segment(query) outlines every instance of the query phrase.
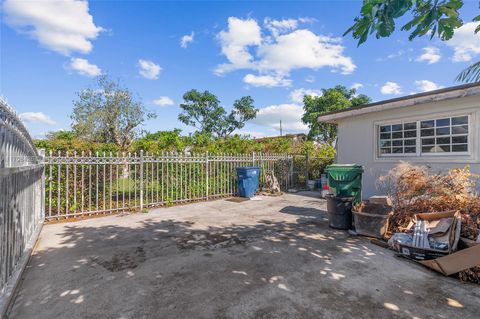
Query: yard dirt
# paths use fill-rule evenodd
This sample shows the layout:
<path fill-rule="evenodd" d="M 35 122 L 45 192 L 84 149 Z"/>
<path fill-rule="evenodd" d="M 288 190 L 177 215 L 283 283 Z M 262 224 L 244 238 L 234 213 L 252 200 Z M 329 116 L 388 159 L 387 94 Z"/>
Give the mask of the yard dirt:
<path fill-rule="evenodd" d="M 350 236 L 347 232 L 329 229 L 325 202 L 312 193 L 300 193 L 264 198 L 258 201 L 241 201 L 221 200 L 153 210 L 146 214 L 127 214 L 44 226 L 36 249 L 24 277 L 9 318 L 294 318 L 477 318 L 480 311 L 480 286 L 441 276 L 417 264 L 395 256 L 393 252 L 372 244 L 366 238 Z"/>

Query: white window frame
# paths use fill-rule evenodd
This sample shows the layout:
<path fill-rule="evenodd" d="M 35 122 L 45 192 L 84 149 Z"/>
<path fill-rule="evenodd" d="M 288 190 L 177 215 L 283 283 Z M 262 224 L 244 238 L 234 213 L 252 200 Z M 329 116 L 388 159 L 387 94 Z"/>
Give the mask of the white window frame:
<path fill-rule="evenodd" d="M 375 125 L 376 134 L 376 149 L 377 157 L 381 158 L 398 157 L 416 157 L 418 153 L 419 142 L 418 138 L 419 130 L 419 121 L 411 120 L 396 120 L 398 121 L 393 121 L 379 124 Z M 381 154 L 380 149 L 381 148 L 379 144 L 380 138 L 380 126 L 400 124 L 403 126 L 406 123 L 413 123 L 414 121 L 416 124 L 416 138 L 415 136 L 416 145 L 415 143 L 416 153 L 399 153 Z M 405 137 L 400 140 L 405 140 Z M 393 143 L 393 139 L 389 139 L 392 141 Z M 402 132 L 404 131 L 402 128 Z M 391 147 L 393 148 L 393 144 Z M 409 138 L 412 139 L 414 138 Z"/>
<path fill-rule="evenodd" d="M 463 157 L 461 158 L 472 157 L 473 153 L 474 143 L 473 136 L 476 131 L 475 123 L 475 113 L 467 111 L 460 111 L 456 112 L 440 113 L 426 115 L 422 115 L 405 118 L 401 118 L 390 120 L 374 121 L 374 156 L 376 160 L 397 160 L 400 158 L 414 159 L 415 158 L 421 159 L 450 158 Z M 443 118 L 461 117 L 462 116 L 468 116 L 468 152 L 440 152 L 422 153 L 421 148 L 421 132 L 420 121 L 435 120 Z M 416 140 L 416 153 L 402 153 L 380 154 L 380 126 L 387 125 L 401 124 L 415 122 L 417 123 L 416 131 L 417 129 Z"/>

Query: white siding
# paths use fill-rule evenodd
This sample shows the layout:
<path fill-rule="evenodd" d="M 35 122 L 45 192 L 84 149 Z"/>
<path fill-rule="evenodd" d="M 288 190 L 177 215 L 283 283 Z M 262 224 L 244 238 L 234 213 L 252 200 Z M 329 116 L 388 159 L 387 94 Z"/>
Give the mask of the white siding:
<path fill-rule="evenodd" d="M 363 199 L 379 193 L 376 187 L 376 181 L 378 177 L 384 174 L 401 160 L 426 165 L 437 171 L 445 171 L 450 168 L 459 167 L 470 165 L 472 172 L 480 174 L 480 148 L 479 144 L 480 136 L 480 96 L 460 98 L 455 100 L 443 101 L 372 113 L 339 120 L 338 128 L 337 163 L 355 163 L 363 165 L 365 170 L 363 178 Z M 401 121 L 410 119 L 415 120 L 427 117 L 433 118 L 451 115 L 471 114 L 471 132 L 470 155 L 451 155 L 411 157 L 379 158 L 376 148 L 376 123 L 386 121 L 397 120 Z"/>

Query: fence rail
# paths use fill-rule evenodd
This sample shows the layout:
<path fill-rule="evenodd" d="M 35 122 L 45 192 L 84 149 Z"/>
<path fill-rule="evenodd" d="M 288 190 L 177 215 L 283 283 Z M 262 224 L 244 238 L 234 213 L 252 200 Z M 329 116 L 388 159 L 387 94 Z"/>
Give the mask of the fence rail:
<path fill-rule="evenodd" d="M 4 101 L 0 99 L 0 318 L 4 315 L 8 304 L 21 273 L 28 260 L 32 246 L 38 236 L 43 220 L 44 205 L 43 178 L 44 166 L 41 158 L 37 152 L 26 129 L 13 110 Z"/>
<path fill-rule="evenodd" d="M 103 213 L 136 210 L 157 206 L 168 206 L 173 204 L 204 200 L 235 195 L 237 188 L 235 168 L 242 166 L 260 166 L 262 173 L 259 180 L 262 182 L 266 171 L 272 171 L 279 180 L 281 187 L 286 189 L 291 185 L 292 157 L 284 154 L 250 154 L 230 155 L 163 153 L 154 154 L 141 152 L 137 154 L 104 154 L 51 153 L 45 158 L 46 170 L 46 220 Z"/>

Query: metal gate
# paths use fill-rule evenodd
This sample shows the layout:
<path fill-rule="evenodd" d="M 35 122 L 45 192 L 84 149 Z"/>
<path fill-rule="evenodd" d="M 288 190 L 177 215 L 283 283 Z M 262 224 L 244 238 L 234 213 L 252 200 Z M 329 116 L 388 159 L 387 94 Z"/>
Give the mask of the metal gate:
<path fill-rule="evenodd" d="M 32 247 L 38 236 L 44 217 L 44 169 L 43 160 L 37 151 L 28 132 L 11 107 L 4 101 L 0 99 L 0 318 L 4 315 L 13 291 L 28 260 Z"/>

